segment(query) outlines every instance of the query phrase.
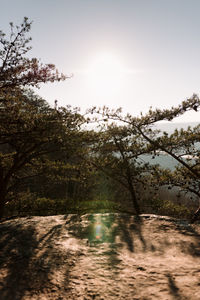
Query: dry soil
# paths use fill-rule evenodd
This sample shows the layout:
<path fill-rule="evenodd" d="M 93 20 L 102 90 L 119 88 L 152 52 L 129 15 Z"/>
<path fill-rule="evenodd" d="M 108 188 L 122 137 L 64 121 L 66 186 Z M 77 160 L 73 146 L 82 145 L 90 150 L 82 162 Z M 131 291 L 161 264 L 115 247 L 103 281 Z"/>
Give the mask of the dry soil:
<path fill-rule="evenodd" d="M 88 214 L 81 216 L 75 215 L 21 218 L 6 221 L 0 224 L 0 300 L 41 300 L 54 299 L 58 300 L 65 299 L 69 300 L 76 299 L 84 300 L 95 299 L 124 299 L 128 300 L 161 299 L 181 299 L 196 300 L 200 299 L 200 224 L 191 225 L 186 221 L 151 215 L 144 215 L 138 218 L 124 214 Z"/>

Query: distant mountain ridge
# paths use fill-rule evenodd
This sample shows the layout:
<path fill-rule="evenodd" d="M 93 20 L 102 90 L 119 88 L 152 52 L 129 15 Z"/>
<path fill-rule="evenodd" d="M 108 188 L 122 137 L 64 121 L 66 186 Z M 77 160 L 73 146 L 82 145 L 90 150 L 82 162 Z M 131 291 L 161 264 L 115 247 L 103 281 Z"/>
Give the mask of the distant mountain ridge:
<path fill-rule="evenodd" d="M 144 155 L 141 155 L 139 159 L 140 161 L 147 162 L 153 165 L 158 164 L 162 167 L 165 168 L 169 168 L 167 169 L 173 170 L 177 167 L 178 163 L 174 158 L 164 153 L 160 153 L 158 157 L 157 155 L 154 159 L 152 159 L 152 155 L 148 154 Z M 198 125 L 199 123 L 200 122 L 196 122 L 178 123 L 167 122 L 165 123 L 157 124 L 153 127 L 155 128 L 164 132 L 164 131 L 168 133 L 168 134 L 172 134 L 173 133 L 175 129 L 182 129 L 180 128 L 187 129 L 188 127 L 189 126 L 194 127 Z"/>
<path fill-rule="evenodd" d="M 177 123 L 168 122 L 164 123 L 157 124 L 153 127 L 155 128 L 162 131 L 166 131 L 168 133 L 174 133 L 172 132 L 176 129 L 182 129 L 180 128 L 186 129 L 190 126 L 193 127 L 197 126 L 200 122 L 187 122 Z"/>

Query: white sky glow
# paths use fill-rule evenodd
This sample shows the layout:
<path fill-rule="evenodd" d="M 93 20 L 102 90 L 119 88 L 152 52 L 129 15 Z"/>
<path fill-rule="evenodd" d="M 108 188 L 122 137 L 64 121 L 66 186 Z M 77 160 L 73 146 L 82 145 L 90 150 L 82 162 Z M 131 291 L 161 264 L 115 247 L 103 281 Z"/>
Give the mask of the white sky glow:
<path fill-rule="evenodd" d="M 40 58 L 43 63 L 54 63 L 60 72 L 67 74 L 75 74 L 72 78 L 60 83 L 42 85 L 38 93 L 51 104 L 57 99 L 59 105 L 64 106 L 68 104 L 81 107 L 83 110 L 92 106 L 101 106 L 106 105 L 112 108 L 122 107 L 124 111 L 134 115 L 147 112 L 150 106 L 154 108 L 169 108 L 192 96 L 194 92 L 199 95 L 200 87 L 200 20 L 199 16 L 200 6 L 200 0 L 168 0 L 164 1 L 158 0 L 76 0 L 61 0 L 57 1 L 51 0 L 6 0 L 0 0 L 1 14 L 0 29 L 8 32 L 9 21 L 19 25 L 25 15 L 33 22 L 31 32 L 33 49 L 29 55 Z M 200 120 L 200 112 L 191 112 L 180 118 L 177 122 L 191 122 Z"/>

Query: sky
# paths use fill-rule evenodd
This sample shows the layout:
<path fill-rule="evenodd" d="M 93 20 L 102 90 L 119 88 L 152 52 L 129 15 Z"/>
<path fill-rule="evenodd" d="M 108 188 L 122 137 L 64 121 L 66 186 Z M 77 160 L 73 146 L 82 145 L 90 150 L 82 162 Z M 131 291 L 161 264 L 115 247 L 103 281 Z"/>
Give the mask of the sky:
<path fill-rule="evenodd" d="M 178 104 L 195 94 L 200 94 L 200 0 L 194 0 L 56 0 L 0 0 L 0 29 L 8 33 L 10 21 L 20 25 L 25 15 L 33 22 L 30 34 L 32 38 L 30 56 L 40 58 L 43 63 L 54 63 L 60 72 L 69 75 L 74 74 L 71 78 L 63 82 L 43 85 L 37 92 L 53 106 L 56 99 L 59 106 L 71 105 L 80 107 L 82 111 L 93 106 L 101 107 L 105 105 L 114 108 L 122 107 L 124 113 L 128 112 L 135 116 L 147 112 L 149 108 L 169 108 Z M 200 121 L 200 112 L 189 112 L 175 121 L 180 122 Z"/>

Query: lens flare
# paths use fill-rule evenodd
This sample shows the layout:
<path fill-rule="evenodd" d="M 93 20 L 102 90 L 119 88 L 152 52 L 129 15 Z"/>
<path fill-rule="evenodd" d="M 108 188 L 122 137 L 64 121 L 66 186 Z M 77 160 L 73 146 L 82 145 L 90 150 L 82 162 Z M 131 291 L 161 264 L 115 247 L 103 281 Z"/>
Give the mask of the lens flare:
<path fill-rule="evenodd" d="M 95 226 L 96 235 L 96 239 L 100 239 L 101 237 L 101 231 L 102 227 L 100 223 L 97 223 Z"/>

